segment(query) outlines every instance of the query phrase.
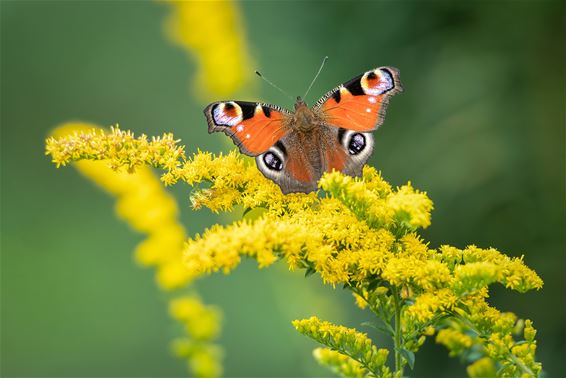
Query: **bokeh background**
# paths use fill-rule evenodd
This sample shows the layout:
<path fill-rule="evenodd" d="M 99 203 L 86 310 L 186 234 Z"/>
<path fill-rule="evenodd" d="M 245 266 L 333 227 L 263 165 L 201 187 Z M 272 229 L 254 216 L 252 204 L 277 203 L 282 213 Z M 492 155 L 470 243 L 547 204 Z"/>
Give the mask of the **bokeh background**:
<path fill-rule="evenodd" d="M 525 261 L 546 281 L 543 290 L 520 295 L 494 286 L 491 302 L 499 308 L 534 320 L 539 342 L 538 354 L 548 377 L 566 377 L 565 246 L 565 3 L 546 1 L 452 2 L 414 2 L 243 2 L 238 4 L 249 61 L 244 70 L 259 69 L 293 95 L 303 94 L 324 55 L 331 57 L 309 97 L 311 104 L 320 94 L 370 68 L 388 64 L 399 68 L 405 92 L 392 99 L 385 123 L 376 133 L 376 151 L 371 161 L 396 186 L 411 180 L 415 187 L 426 190 L 435 203 L 432 226 L 423 234 L 435 247 L 442 244 L 492 246 L 514 256 L 525 255 Z M 1 1 L 1 375 L 8 377 L 38 377 L 185 376 L 185 364 L 171 355 L 168 344 L 180 331 L 167 314 L 165 295 L 154 285 L 153 271 L 136 266 L 131 253 L 141 238 L 113 216 L 114 200 L 70 168 L 56 169 L 44 154 L 44 137 L 59 123 L 70 120 L 84 120 L 107 126 L 118 123 L 122 128 L 152 135 L 170 131 L 183 141 L 189 153 L 199 149 L 220 152 L 231 148 L 224 135 L 208 135 L 202 109 L 211 94 L 200 93 L 194 81 L 198 62 L 167 37 L 163 25 L 171 10 L 168 4 L 149 2 Z M 245 261 L 231 276 L 214 275 L 196 283 L 205 302 L 219 305 L 224 311 L 223 345 L 226 376 L 328 376 L 311 358 L 312 343 L 292 329 L 290 320 L 316 314 L 321 318 L 356 327 L 370 316 L 355 307 L 350 295 L 277 265 L 259 272 L 254 262 Z M 430 339 L 418 355 L 413 377 L 465 377 L 465 368 Z M 216 222 L 229 222 L 231 218 L 189 209 L 189 187 L 180 184 L 170 189 L 179 200 L 183 221 L 191 235 Z M 259 99 L 291 108 L 290 101 L 258 79 L 240 90 L 240 100 Z M 214 75 L 230 78 L 234 71 L 224 68 Z M 229 51 L 219 51 L 218 60 L 222 61 Z M 387 342 L 366 329 L 382 345 Z"/>

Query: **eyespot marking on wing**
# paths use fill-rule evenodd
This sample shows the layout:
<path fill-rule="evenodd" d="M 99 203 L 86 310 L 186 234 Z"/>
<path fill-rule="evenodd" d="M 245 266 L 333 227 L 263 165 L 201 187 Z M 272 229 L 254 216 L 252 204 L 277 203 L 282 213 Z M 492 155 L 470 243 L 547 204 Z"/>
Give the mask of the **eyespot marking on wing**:
<path fill-rule="evenodd" d="M 233 102 L 227 102 L 223 103 L 219 103 L 214 106 L 212 110 L 212 118 L 215 125 L 220 126 L 226 126 L 231 127 L 236 125 L 243 121 L 242 109 L 237 103 Z"/>
<path fill-rule="evenodd" d="M 373 96 L 377 96 L 382 94 L 394 88 L 394 80 L 392 74 L 386 69 L 382 68 L 367 72 L 360 78 L 360 84 L 365 94 Z"/>

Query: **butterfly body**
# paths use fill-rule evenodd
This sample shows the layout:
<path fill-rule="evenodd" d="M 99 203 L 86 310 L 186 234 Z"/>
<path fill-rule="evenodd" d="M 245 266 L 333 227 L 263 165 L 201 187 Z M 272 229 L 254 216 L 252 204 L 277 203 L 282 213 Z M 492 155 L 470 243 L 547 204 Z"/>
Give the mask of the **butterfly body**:
<path fill-rule="evenodd" d="M 295 105 L 295 111 L 292 118 L 289 122 L 289 128 L 297 131 L 298 132 L 310 132 L 322 123 L 321 118 L 311 109 L 307 105 L 299 96 Z"/>
<path fill-rule="evenodd" d="M 394 94 L 401 91 L 397 70 L 390 67 L 381 67 L 367 72 L 337 87 L 325 95 L 311 108 L 298 96 L 292 112 L 274 105 L 253 102 L 233 101 L 223 101 L 212 103 L 204 109 L 209 125 L 209 132 L 221 131 L 230 136 L 243 154 L 255 157 L 257 166 L 264 175 L 278 184 L 284 193 L 295 192 L 310 192 L 317 189 L 317 182 L 324 172 L 336 170 L 352 176 L 360 176 L 362 168 L 373 152 L 373 131 L 382 123 L 389 97 Z"/>

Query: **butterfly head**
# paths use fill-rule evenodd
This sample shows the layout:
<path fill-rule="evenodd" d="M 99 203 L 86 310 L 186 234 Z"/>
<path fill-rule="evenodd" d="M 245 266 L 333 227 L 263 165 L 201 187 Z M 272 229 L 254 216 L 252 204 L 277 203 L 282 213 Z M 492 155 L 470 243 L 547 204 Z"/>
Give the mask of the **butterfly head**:
<path fill-rule="evenodd" d="M 306 103 L 302 98 L 301 96 L 297 96 L 295 106 L 295 111 L 296 111 L 301 107 L 307 107 Z"/>

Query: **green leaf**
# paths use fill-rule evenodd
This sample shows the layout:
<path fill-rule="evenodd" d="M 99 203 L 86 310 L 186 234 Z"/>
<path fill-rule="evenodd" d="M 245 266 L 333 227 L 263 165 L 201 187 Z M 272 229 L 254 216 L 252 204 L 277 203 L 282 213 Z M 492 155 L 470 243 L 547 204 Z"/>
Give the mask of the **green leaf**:
<path fill-rule="evenodd" d="M 390 336 L 394 336 L 394 331 L 392 327 L 381 319 L 377 318 L 378 322 L 364 322 L 360 325 L 365 326 L 373 328 L 377 330 Z"/>
<path fill-rule="evenodd" d="M 305 278 L 310 276 L 314 274 L 317 271 L 312 267 L 308 267 L 305 272 Z"/>
<path fill-rule="evenodd" d="M 399 351 L 401 355 L 405 360 L 408 364 L 411 370 L 413 370 L 415 361 L 415 356 L 414 352 L 408 350 L 403 348 L 402 347 Z"/>
<path fill-rule="evenodd" d="M 375 290 L 381 282 L 382 281 L 378 279 L 374 279 L 376 280 L 370 281 L 372 282 L 368 285 L 367 290 L 369 292 L 371 292 Z"/>

